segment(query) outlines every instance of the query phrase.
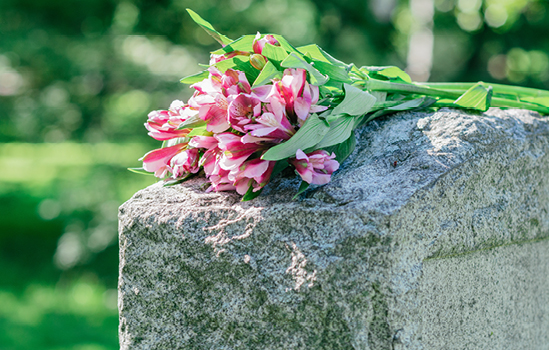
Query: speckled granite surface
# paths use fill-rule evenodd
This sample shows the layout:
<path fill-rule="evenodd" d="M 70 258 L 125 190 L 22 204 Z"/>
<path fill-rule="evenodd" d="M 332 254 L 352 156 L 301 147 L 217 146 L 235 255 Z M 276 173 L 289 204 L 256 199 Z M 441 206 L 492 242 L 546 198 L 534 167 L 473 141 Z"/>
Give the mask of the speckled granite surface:
<path fill-rule="evenodd" d="M 295 201 L 291 200 L 300 182 L 293 176 L 274 180 L 257 199 L 243 203 L 233 193 L 205 193 L 201 190 L 204 180 L 196 179 L 179 186 L 163 188 L 159 183 L 139 192 L 120 208 L 120 265 L 119 296 L 121 349 L 508 349 L 549 349 L 549 120 L 529 111 L 491 109 L 482 116 L 444 109 L 436 113 L 405 113 L 376 121 L 357 131 L 357 149 L 326 186 L 311 189 Z"/>

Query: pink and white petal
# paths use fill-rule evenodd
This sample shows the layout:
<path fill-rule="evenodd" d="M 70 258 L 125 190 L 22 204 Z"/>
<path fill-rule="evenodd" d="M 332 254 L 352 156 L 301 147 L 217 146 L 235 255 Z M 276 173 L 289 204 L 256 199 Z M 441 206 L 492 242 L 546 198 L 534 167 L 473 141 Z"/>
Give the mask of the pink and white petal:
<path fill-rule="evenodd" d="M 300 149 L 299 148 L 296 152 L 296 159 L 300 160 L 304 160 L 308 161 L 309 159 L 307 155 Z"/>
<path fill-rule="evenodd" d="M 259 128 L 254 128 L 254 130 L 250 131 L 251 136 L 260 137 L 266 136 L 272 133 L 278 129 L 279 128 L 273 127 L 268 127 L 264 126 Z"/>
<path fill-rule="evenodd" d="M 252 89 L 252 95 L 260 100 L 260 101 L 265 103 L 269 101 L 269 96 L 271 93 L 273 89 L 273 85 L 265 85 L 257 87 L 256 87 Z"/>
<path fill-rule="evenodd" d="M 237 193 L 238 193 L 241 195 L 245 195 L 250 187 L 253 180 L 248 178 L 244 178 L 240 180 L 239 180 L 234 184 L 236 188 Z"/>
<path fill-rule="evenodd" d="M 242 136 L 241 141 L 243 143 L 257 143 L 265 141 L 273 142 L 273 138 L 269 137 L 257 137 L 253 136 L 249 133 Z"/>
<path fill-rule="evenodd" d="M 294 109 L 297 116 L 300 121 L 304 122 L 308 117 L 311 105 L 304 100 L 303 98 L 299 97 L 294 102 Z"/>
<path fill-rule="evenodd" d="M 244 163 L 245 168 L 244 169 L 244 176 L 250 178 L 256 178 L 261 177 L 268 169 L 271 161 L 267 161 L 259 159 L 255 159 L 248 162 Z"/>
<path fill-rule="evenodd" d="M 310 184 L 313 182 L 313 171 L 307 168 L 296 167 L 296 170 L 301 177 L 303 181 L 304 181 Z"/>
<path fill-rule="evenodd" d="M 209 150 L 216 147 L 218 143 L 218 141 L 215 137 L 211 136 L 194 136 L 189 142 L 189 146 L 197 148 L 204 148 Z"/>
<path fill-rule="evenodd" d="M 318 185 L 323 185 L 329 183 L 331 179 L 331 174 L 326 174 L 316 173 L 311 174 L 313 175 L 312 181 L 309 183 L 313 184 Z"/>

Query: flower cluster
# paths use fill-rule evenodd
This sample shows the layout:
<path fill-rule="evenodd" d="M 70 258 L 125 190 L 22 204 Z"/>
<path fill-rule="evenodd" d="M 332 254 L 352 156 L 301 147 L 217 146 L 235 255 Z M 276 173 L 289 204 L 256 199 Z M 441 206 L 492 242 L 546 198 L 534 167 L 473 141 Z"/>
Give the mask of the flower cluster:
<path fill-rule="evenodd" d="M 212 55 L 207 78 L 190 86 L 196 91 L 186 103 L 177 100 L 172 103 L 168 110 L 154 111 L 149 114 L 145 126 L 154 139 L 167 142 L 165 147 L 151 151 L 142 158 L 144 170 L 160 178 L 184 179 L 202 169 L 211 184 L 207 191 L 222 191 L 235 190 L 242 196 L 249 191 L 257 192 L 267 184 L 275 167 L 276 161 L 262 159 L 262 155 L 271 148 L 292 138 L 312 113 L 322 112 L 329 107 L 319 105 L 319 87 L 307 82 L 307 70 L 299 68 L 284 69 L 281 77 L 271 79 L 269 84 L 252 87 L 244 72 L 234 69 L 219 70 L 217 63 L 235 57 L 235 52 L 227 54 Z M 287 163 L 295 167 L 297 173 L 309 184 L 324 184 L 330 181 L 330 175 L 340 167 L 334 155 L 324 150 L 316 150 L 306 154 L 299 148 L 293 158 L 289 158 Z M 252 65 L 264 65 L 269 59 L 261 55 L 264 45 L 281 46 L 272 35 L 262 36 L 258 34 L 253 42 L 253 51 L 248 53 Z"/>
<path fill-rule="evenodd" d="M 236 190 L 246 200 L 254 198 L 274 175 L 287 167 L 292 167 L 302 180 L 298 193 L 305 191 L 310 184 L 322 185 L 328 183 L 341 162 L 351 155 L 356 145 L 355 129 L 376 118 L 400 111 L 449 107 L 485 111 L 491 106 L 504 108 L 517 107 L 549 114 L 549 91 L 480 82 L 474 83 L 414 83 L 406 72 L 394 66 L 372 67 L 359 67 L 339 61 L 314 44 L 295 48 L 280 35 L 245 35 L 233 41 L 215 30 L 213 26 L 192 11 L 188 10 L 193 20 L 224 47 L 211 54 L 209 69 L 181 80 L 195 89 L 193 96 L 185 103 L 175 100 L 168 110 L 151 112 L 145 125 L 151 137 L 164 142 L 162 148 L 151 151 L 142 158 L 143 168 L 132 171 L 152 173 L 170 184 L 179 182 L 202 170 L 210 183 L 209 191 Z"/>

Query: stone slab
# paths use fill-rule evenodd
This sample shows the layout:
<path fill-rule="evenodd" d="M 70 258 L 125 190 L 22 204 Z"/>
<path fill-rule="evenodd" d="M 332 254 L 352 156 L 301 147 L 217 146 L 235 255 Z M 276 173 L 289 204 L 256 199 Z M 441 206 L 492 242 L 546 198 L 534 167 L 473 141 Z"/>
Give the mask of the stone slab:
<path fill-rule="evenodd" d="M 357 149 L 327 185 L 310 189 L 296 201 L 291 200 L 300 182 L 293 176 L 275 179 L 255 201 L 242 203 L 234 193 L 204 193 L 204 180 L 199 178 L 167 189 L 157 184 L 141 191 L 120 208 L 120 264 L 119 297 L 121 349 L 524 349 L 549 349 L 549 199 L 549 120 L 529 111 L 491 109 L 482 115 L 446 109 L 433 113 L 404 113 L 376 121 L 357 131 Z"/>

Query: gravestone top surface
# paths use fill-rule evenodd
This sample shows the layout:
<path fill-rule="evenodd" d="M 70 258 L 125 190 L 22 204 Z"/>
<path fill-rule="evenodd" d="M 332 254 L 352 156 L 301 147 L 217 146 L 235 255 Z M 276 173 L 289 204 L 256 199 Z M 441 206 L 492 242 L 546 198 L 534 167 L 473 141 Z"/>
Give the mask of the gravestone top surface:
<path fill-rule="evenodd" d="M 278 177 L 266 186 L 261 196 L 249 202 L 240 202 L 241 196 L 231 192 L 205 193 L 205 179 L 197 178 L 171 188 L 156 184 L 140 191 L 120 208 L 120 277 L 119 284 L 120 340 L 122 349 L 392 349 L 445 348 L 443 332 L 455 334 L 450 348 L 483 348 L 505 344 L 529 347 L 549 338 L 535 329 L 548 329 L 547 310 L 537 304 L 547 301 L 547 254 L 539 248 L 549 236 L 549 185 L 548 174 L 549 126 L 547 119 L 529 111 L 492 109 L 481 115 L 443 108 L 435 113 L 403 113 L 375 121 L 356 131 L 358 147 L 326 186 L 313 187 L 292 201 L 300 182 L 296 176 Z M 501 278 L 484 281 L 487 293 L 473 292 L 476 302 L 464 301 L 464 286 L 457 288 L 458 281 L 468 281 L 473 291 L 478 287 L 475 281 L 494 272 L 501 261 L 508 261 L 509 269 L 501 268 Z M 513 300 L 528 300 L 516 314 L 514 323 L 494 322 L 504 310 L 513 311 Z M 506 273 L 519 265 L 529 273 L 525 283 Z M 488 323 L 494 325 L 495 336 L 485 337 L 476 333 Z M 542 320 L 526 334 L 522 323 L 540 315 Z M 437 311 L 439 320 L 448 319 L 441 327 L 424 323 Z M 469 314 L 451 312 L 451 308 L 470 307 Z M 497 251 L 492 259 L 477 255 Z M 477 261 L 474 274 L 466 262 Z M 467 320 L 467 325 L 454 325 L 453 320 Z M 504 290 L 499 287 L 504 278 L 509 279 Z M 463 273 L 462 279 L 454 280 L 449 277 Z M 429 297 L 435 292 L 444 299 Z"/>

